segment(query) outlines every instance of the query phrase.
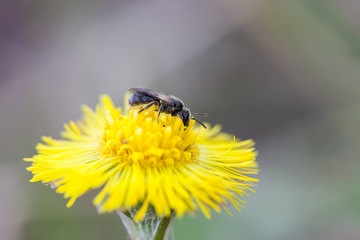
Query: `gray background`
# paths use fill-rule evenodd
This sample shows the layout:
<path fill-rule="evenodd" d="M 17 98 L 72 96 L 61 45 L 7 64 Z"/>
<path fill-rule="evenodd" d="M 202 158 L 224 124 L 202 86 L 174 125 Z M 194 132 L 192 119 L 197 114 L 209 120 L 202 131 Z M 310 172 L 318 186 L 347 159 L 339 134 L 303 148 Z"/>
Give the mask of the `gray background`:
<path fill-rule="evenodd" d="M 94 193 L 87 194 L 77 201 L 72 208 L 67 209 L 63 197 L 39 183 L 28 183 L 32 175 L 24 169 L 29 165 L 21 159 L 36 154 L 35 147 L 42 135 L 57 137 L 64 122 L 81 118 L 80 105 L 87 104 L 94 108 L 101 93 L 108 93 L 118 105 L 122 105 L 124 93 L 128 87 L 141 86 L 176 95 L 183 100 L 193 112 L 208 112 L 207 122 L 222 124 L 224 130 L 244 139 L 253 138 L 259 151 L 260 182 L 256 188 L 257 193 L 247 197 L 247 208 L 231 217 L 225 212 L 213 214 L 213 220 L 206 220 L 199 211 L 196 217 L 185 217 L 175 223 L 175 238 L 182 239 L 360 239 L 360 176 L 359 172 L 360 114 L 359 74 L 360 52 L 360 2 L 356 0 L 307 0 L 169 1 L 164 0 L 102 1 L 37 1 L 1 0 L 0 19 L 0 239 L 8 240 L 89 239 L 126 239 L 123 227 L 116 214 L 98 215 L 91 203 Z"/>

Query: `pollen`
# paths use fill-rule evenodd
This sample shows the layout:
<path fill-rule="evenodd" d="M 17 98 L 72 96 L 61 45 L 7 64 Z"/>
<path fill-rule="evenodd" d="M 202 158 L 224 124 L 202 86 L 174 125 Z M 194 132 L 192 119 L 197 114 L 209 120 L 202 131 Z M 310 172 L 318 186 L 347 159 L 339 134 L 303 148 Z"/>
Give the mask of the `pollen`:
<path fill-rule="evenodd" d="M 200 153 L 197 141 L 197 131 L 192 130 L 193 123 L 188 127 L 184 128 L 182 121 L 178 118 L 162 113 L 160 119 L 157 119 L 157 113 L 153 108 L 138 114 L 136 110 L 131 110 L 129 116 L 120 116 L 122 115 L 113 116 L 109 110 L 106 114 L 106 120 L 104 132 L 101 138 L 101 154 L 107 157 L 115 157 L 119 163 L 134 164 L 143 167 L 157 168 L 166 167 L 173 167 L 179 164 L 189 164 L 195 162 Z"/>

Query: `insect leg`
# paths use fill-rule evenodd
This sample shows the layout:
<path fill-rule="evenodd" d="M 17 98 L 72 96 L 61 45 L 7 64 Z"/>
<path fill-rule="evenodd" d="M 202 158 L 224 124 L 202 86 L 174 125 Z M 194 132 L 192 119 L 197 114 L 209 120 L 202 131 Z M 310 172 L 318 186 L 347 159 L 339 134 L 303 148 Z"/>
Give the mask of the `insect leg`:
<path fill-rule="evenodd" d="M 163 111 L 164 106 L 165 105 L 161 103 L 158 110 L 157 123 L 159 123 L 159 119 L 158 121 L 161 112 Z"/>
<path fill-rule="evenodd" d="M 140 110 L 139 111 L 138 113 L 140 113 L 145 110 L 149 108 L 158 102 L 154 101 L 149 103 Z"/>

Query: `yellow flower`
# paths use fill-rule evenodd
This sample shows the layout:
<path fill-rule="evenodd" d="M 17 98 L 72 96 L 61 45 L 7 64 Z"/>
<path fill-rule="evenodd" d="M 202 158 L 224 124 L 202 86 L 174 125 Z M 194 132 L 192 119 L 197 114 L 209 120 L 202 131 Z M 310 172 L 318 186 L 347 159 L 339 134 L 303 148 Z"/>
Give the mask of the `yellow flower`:
<path fill-rule="evenodd" d="M 240 141 L 222 132 L 219 126 L 209 127 L 205 129 L 201 126 L 195 126 L 193 120 L 186 129 L 180 118 L 163 113 L 157 122 L 157 112 L 154 107 L 139 113 L 137 109 L 125 109 L 124 113 L 113 105 L 110 97 L 103 95 L 95 111 L 84 105 L 82 109 L 84 115 L 81 121 L 65 124 L 61 140 L 56 140 L 50 137 L 42 137 L 43 143 L 37 145 L 38 155 L 23 160 L 33 163 L 28 169 L 34 175 L 30 182 L 40 181 L 55 186 L 58 193 L 64 194 L 64 198 L 70 198 L 66 206 L 71 207 L 76 199 L 91 189 L 101 188 L 93 202 L 101 212 L 110 212 L 116 210 L 126 211 L 140 204 L 142 205 L 135 217 L 137 221 L 141 220 L 151 204 L 159 216 L 170 216 L 173 210 L 179 218 L 186 213 L 193 213 L 199 206 L 206 217 L 210 218 L 210 208 L 219 211 L 228 206 L 228 201 L 232 202 L 238 210 L 243 202 L 239 197 L 243 196 L 258 180 L 245 175 L 258 173 L 253 140 Z"/>

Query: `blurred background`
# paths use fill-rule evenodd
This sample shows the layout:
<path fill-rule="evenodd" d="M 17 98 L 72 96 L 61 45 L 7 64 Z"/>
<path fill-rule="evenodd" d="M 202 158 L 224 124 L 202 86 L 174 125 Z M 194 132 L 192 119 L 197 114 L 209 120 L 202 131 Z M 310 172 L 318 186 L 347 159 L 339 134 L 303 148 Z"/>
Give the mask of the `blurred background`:
<path fill-rule="evenodd" d="M 360 0 L 232 0 L 212 1 L 197 0 L 169 1 L 164 0 L 44 1 L 0 0 L 0 240 L 126 239 L 126 235 L 117 214 L 98 215 L 91 203 L 92 193 L 85 195 L 70 209 L 65 207 L 66 200 L 48 187 L 28 182 L 32 175 L 24 169 L 30 165 L 21 160 L 36 154 L 35 147 L 42 135 L 58 137 L 64 123 L 81 117 L 80 104 L 86 104 L 94 108 L 101 93 L 109 93 L 117 105 L 122 105 L 124 93 L 128 87 L 143 86 L 177 96 L 194 112 L 208 112 L 207 122 L 222 124 L 224 130 L 244 139 L 253 138 L 257 143 L 260 171 L 257 192 L 246 199 L 248 203 L 246 209 L 232 217 L 225 212 L 213 214 L 213 220 L 206 220 L 199 211 L 196 217 L 186 217 L 175 222 L 175 239 L 275 239 L 342 239 L 347 240 L 360 239 L 360 80 Z"/>

